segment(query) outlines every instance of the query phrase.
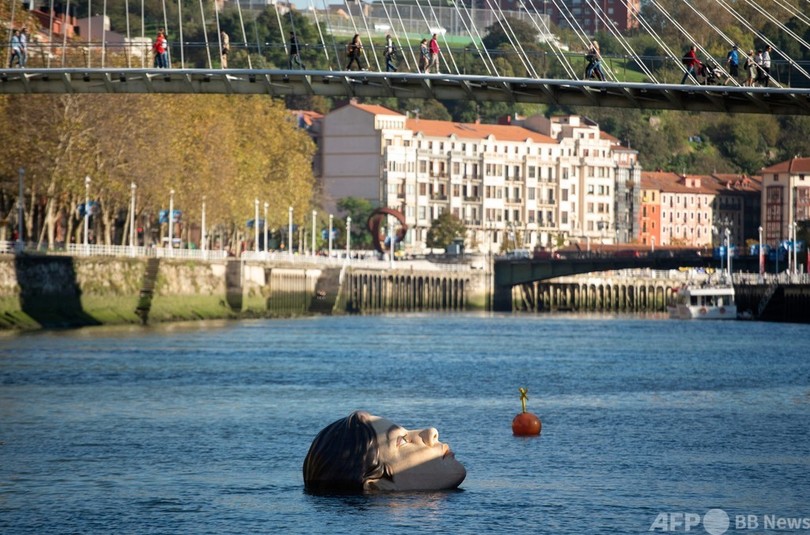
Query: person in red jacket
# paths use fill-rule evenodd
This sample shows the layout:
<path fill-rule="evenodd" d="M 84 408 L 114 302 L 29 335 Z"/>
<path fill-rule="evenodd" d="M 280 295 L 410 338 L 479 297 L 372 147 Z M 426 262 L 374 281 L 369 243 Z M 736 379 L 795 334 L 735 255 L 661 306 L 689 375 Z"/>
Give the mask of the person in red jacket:
<path fill-rule="evenodd" d="M 167 55 L 168 43 L 165 35 L 165 31 L 161 28 L 158 32 L 154 42 L 153 47 L 155 58 L 154 63 L 156 68 L 168 68 L 168 60 Z"/>
<path fill-rule="evenodd" d="M 686 67 L 686 71 L 680 83 L 684 84 L 690 75 L 694 78 L 696 78 L 700 68 L 701 63 L 696 54 L 696 46 L 692 45 L 689 50 L 684 56 L 682 60 L 685 67 Z"/>
<path fill-rule="evenodd" d="M 435 72 L 438 73 L 439 71 L 439 56 L 440 52 L 439 47 L 437 40 L 437 34 L 434 33 L 429 43 L 429 64 L 426 70 L 427 73 L 430 73 L 431 69 L 435 66 Z"/>

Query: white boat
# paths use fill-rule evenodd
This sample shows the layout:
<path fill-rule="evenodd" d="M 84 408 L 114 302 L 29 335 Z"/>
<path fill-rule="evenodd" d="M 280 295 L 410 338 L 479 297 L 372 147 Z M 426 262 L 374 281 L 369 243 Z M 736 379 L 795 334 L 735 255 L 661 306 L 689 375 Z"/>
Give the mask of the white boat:
<path fill-rule="evenodd" d="M 737 319 L 737 308 L 735 302 L 735 294 L 733 286 L 729 284 L 713 284 L 708 282 L 702 285 L 685 285 L 677 291 L 674 305 L 668 307 L 671 318 L 682 319 L 709 319 L 713 320 L 728 319 Z"/>

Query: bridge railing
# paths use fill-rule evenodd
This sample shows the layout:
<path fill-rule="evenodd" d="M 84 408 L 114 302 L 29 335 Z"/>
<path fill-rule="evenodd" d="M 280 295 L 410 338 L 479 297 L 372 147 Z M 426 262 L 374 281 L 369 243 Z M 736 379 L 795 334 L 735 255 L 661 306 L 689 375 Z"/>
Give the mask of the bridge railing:
<path fill-rule="evenodd" d="M 103 68 L 112 70 L 132 68 L 139 69 L 153 69 L 152 52 L 139 42 L 111 43 L 74 41 L 66 43 L 38 41 L 30 44 L 26 68 L 35 69 L 50 68 L 54 69 Z M 643 63 L 663 83 L 678 83 L 682 75 L 680 61 L 664 56 L 615 54 L 603 53 L 603 66 L 619 81 L 638 82 L 647 80 L 638 63 Z M 447 68 L 457 65 L 459 75 L 491 75 L 483 61 L 505 59 L 516 67 L 522 63 L 516 50 L 489 49 L 469 43 L 442 47 L 441 73 L 457 74 Z M 169 62 L 171 68 L 194 69 L 220 68 L 218 42 L 192 42 L 170 43 Z M 558 58 L 562 57 L 573 66 L 579 79 L 584 79 L 586 63 L 584 51 L 540 51 L 527 51 L 528 62 L 540 78 L 570 79 Z M 282 43 L 252 43 L 231 41 L 229 68 L 248 69 L 247 55 L 261 54 L 270 60 L 267 69 L 288 69 L 287 50 Z M 344 71 L 347 61 L 343 42 L 337 43 L 300 43 L 300 54 L 304 63 L 314 70 Z M 788 87 L 808 87 L 810 81 L 797 70 L 796 66 L 810 71 L 810 61 L 789 61 L 774 57 L 771 68 L 771 76 L 775 82 Z M 419 57 L 419 45 L 403 43 L 403 48 L 398 51 L 397 60 L 400 72 L 407 72 L 406 65 L 415 73 L 414 59 Z M 378 43 L 374 51 L 367 42 L 362 60 L 365 67 L 372 71 L 385 70 L 385 60 L 382 55 L 382 46 Z M 533 77 L 531 72 L 516 72 L 509 75 Z M 0 45 L 7 58 L 9 44 Z M 725 63 L 723 58 L 713 58 L 720 66 Z M 235 54 L 241 49 L 247 54 Z"/>

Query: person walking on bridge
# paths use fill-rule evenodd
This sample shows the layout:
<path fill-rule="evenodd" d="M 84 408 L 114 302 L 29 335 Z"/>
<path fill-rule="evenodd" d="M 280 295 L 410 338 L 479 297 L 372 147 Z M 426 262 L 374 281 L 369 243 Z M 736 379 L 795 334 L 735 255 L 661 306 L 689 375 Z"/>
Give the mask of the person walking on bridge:
<path fill-rule="evenodd" d="M 302 61 L 300 55 L 300 50 L 299 45 L 297 41 L 295 33 L 292 30 L 290 33 L 289 56 L 289 69 L 292 70 L 293 64 L 297 64 L 301 69 L 306 70 L 305 66 Z"/>
<path fill-rule="evenodd" d="M 739 63 L 740 57 L 738 49 L 738 45 L 734 44 L 732 48 L 728 53 L 726 62 L 727 70 L 730 76 L 726 83 L 732 79 L 732 78 L 736 80 L 739 75 Z"/>
<path fill-rule="evenodd" d="M 19 30 L 14 30 L 12 35 L 11 42 L 11 54 L 9 62 L 9 68 L 13 67 L 15 59 L 20 67 L 22 67 L 21 54 L 20 34 Z"/>
<path fill-rule="evenodd" d="M 686 71 L 680 83 L 683 85 L 690 76 L 694 79 L 696 79 L 701 63 L 696 54 L 696 46 L 692 45 L 689 50 L 681 60 L 686 68 Z"/>
<path fill-rule="evenodd" d="M 591 45 L 588 50 L 586 57 L 588 64 L 586 68 L 585 76 L 586 80 L 592 78 L 595 74 L 600 81 L 605 81 L 605 77 L 601 67 L 601 56 L 600 47 L 597 40 L 593 40 Z"/>
<path fill-rule="evenodd" d="M 439 59 L 440 51 L 439 46 L 437 40 L 437 34 L 434 33 L 429 43 L 430 62 L 426 71 L 428 74 L 435 65 L 435 71 L 438 75 L 439 71 Z"/>
<path fill-rule="evenodd" d="M 347 71 L 351 70 L 352 63 L 356 63 L 358 70 L 364 70 L 362 66 L 361 59 L 363 48 L 359 34 L 355 34 L 347 48 L 347 52 L 349 59 L 348 65 L 346 67 Z"/>
<path fill-rule="evenodd" d="M 156 68 L 168 68 L 168 60 L 167 55 L 168 43 L 166 38 L 164 29 L 160 28 L 154 42 L 153 49 L 155 57 L 154 62 Z"/>

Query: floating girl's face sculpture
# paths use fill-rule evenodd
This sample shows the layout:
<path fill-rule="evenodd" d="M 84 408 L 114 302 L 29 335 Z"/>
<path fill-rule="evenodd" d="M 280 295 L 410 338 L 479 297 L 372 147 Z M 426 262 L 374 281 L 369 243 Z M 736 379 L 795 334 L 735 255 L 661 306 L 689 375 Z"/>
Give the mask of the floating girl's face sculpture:
<path fill-rule="evenodd" d="M 366 489 L 405 491 L 412 490 L 436 490 L 453 489 L 459 486 L 466 476 L 466 471 L 462 464 L 456 460 L 454 454 L 448 445 L 439 441 L 439 432 L 433 427 L 417 430 L 408 430 L 384 418 L 367 415 L 376 434 L 380 462 L 387 466 L 389 476 L 366 482 Z"/>
<path fill-rule="evenodd" d="M 438 431 L 433 427 L 419 430 L 408 430 L 386 419 L 358 410 L 347 417 L 332 423 L 320 432 L 313 441 L 303 465 L 304 482 L 308 490 L 320 492 L 405 491 L 445 490 L 457 488 L 466 477 L 466 470 L 456 459 L 449 446 L 438 441 Z"/>

